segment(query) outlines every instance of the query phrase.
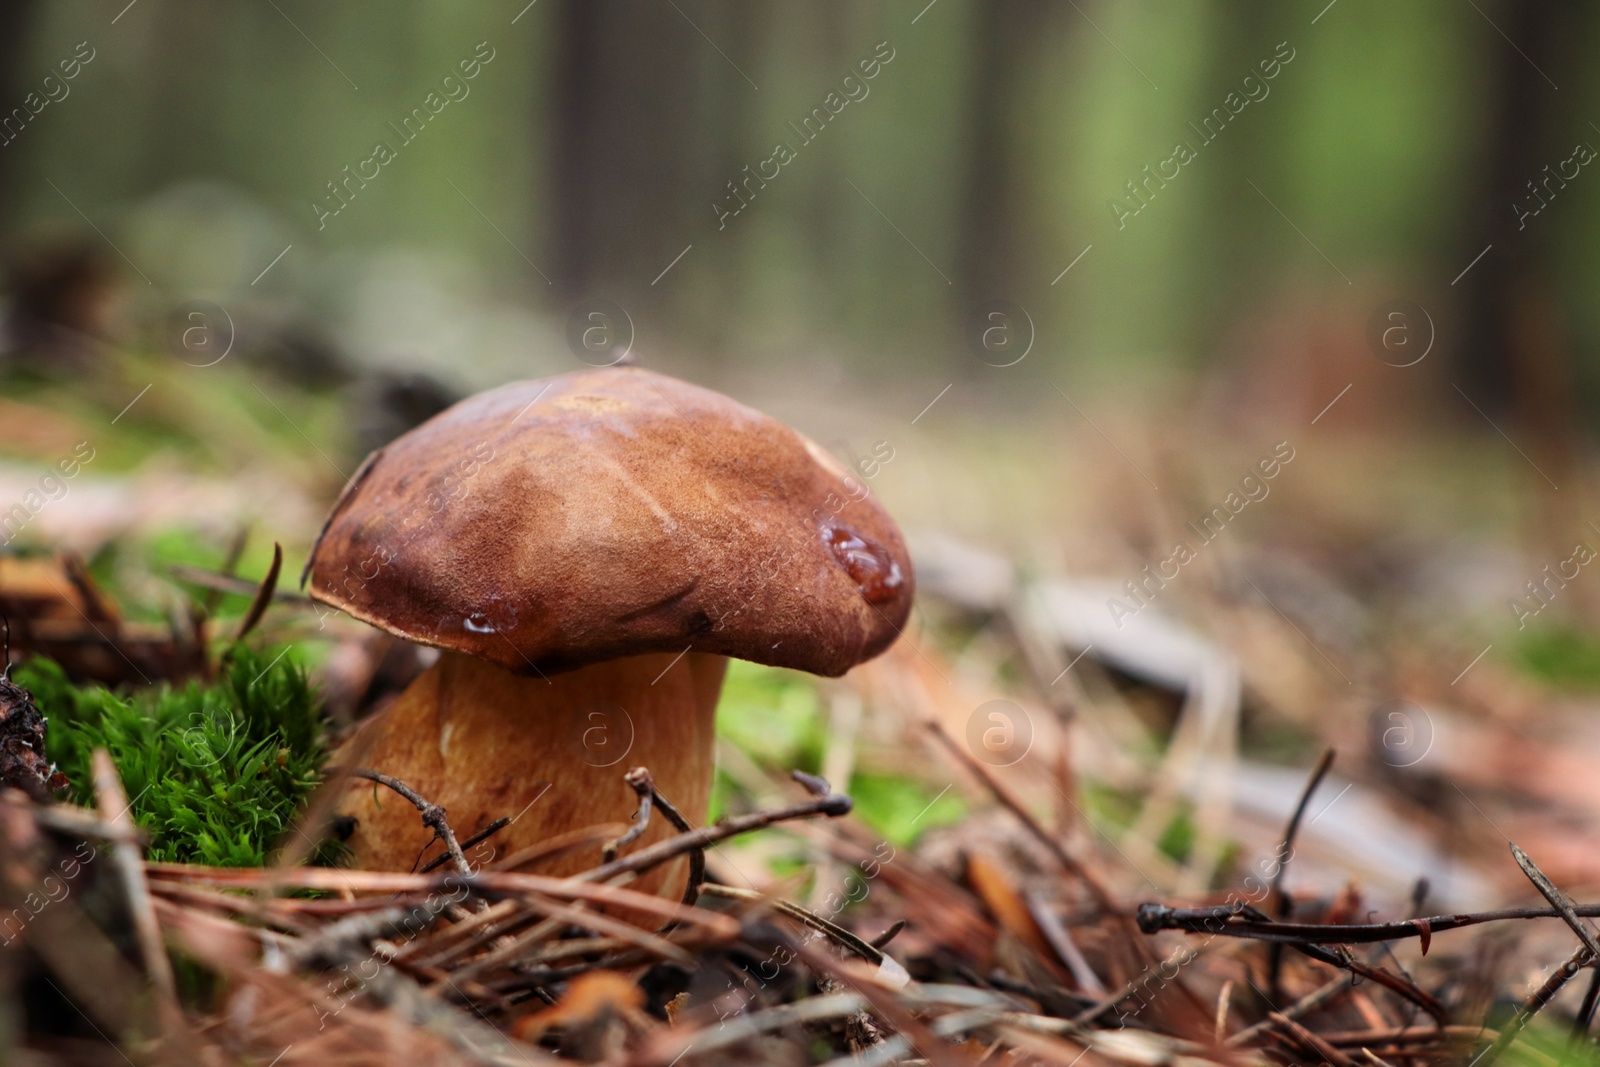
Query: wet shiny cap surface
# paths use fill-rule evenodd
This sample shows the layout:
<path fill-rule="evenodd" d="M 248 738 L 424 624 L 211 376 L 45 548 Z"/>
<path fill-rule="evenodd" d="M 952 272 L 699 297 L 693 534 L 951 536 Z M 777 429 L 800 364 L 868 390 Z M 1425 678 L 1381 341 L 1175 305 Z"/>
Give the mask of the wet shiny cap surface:
<path fill-rule="evenodd" d="M 509 384 L 467 399 L 373 454 L 332 510 L 307 566 L 314 598 L 409 640 L 468 653 L 522 674 L 549 673 L 627 655 L 691 649 L 834 676 L 888 648 L 907 620 L 915 586 L 909 556 L 900 531 L 860 479 L 789 427 L 721 394 L 638 368 L 620 366 Z"/>

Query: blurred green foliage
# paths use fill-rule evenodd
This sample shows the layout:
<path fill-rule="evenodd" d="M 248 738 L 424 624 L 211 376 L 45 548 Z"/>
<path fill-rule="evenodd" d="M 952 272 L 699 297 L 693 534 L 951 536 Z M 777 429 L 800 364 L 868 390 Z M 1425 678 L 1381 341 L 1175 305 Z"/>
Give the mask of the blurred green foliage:
<path fill-rule="evenodd" d="M 795 769 L 818 774 L 826 744 L 826 713 L 815 680 L 801 673 L 735 660 L 730 662 L 717 717 L 718 734 L 778 778 Z M 910 844 L 923 831 L 957 821 L 966 812 L 966 805 L 951 791 L 942 791 L 910 776 L 858 768 L 846 789 L 855 802 L 854 816 L 896 846 Z M 741 792 L 733 777 L 721 770 L 713 794 L 711 811 L 713 819 L 727 812 Z"/>
<path fill-rule="evenodd" d="M 796 769 L 818 774 L 825 745 L 825 714 L 815 685 L 809 677 L 794 671 L 765 667 L 741 660 L 730 661 L 717 714 L 717 732 L 761 764 L 784 773 Z"/>
<path fill-rule="evenodd" d="M 1086 778 L 1083 783 L 1083 796 L 1090 822 L 1097 827 L 1109 827 L 1121 833 L 1131 827 L 1142 809 L 1143 798 L 1134 790 L 1113 788 Z M 1191 813 L 1186 806 L 1174 815 L 1156 841 L 1156 847 L 1169 858 L 1176 862 L 1186 862 L 1196 840 L 1197 830 Z"/>
<path fill-rule="evenodd" d="M 1526 673 L 1543 681 L 1562 687 L 1600 688 L 1600 640 L 1590 633 L 1574 628 L 1552 624 L 1523 631 L 1512 642 L 1513 657 Z"/>
<path fill-rule="evenodd" d="M 1186 863 L 1196 840 L 1197 830 L 1192 815 L 1186 810 L 1178 813 L 1168 824 L 1156 843 L 1158 849 L 1176 863 Z"/>
<path fill-rule="evenodd" d="M 921 781 L 907 776 L 859 772 L 852 777 L 850 793 L 856 804 L 856 812 L 861 820 L 893 845 L 899 846 L 912 844 L 922 832 L 956 822 L 967 812 L 966 804 L 952 791 L 940 792 Z"/>

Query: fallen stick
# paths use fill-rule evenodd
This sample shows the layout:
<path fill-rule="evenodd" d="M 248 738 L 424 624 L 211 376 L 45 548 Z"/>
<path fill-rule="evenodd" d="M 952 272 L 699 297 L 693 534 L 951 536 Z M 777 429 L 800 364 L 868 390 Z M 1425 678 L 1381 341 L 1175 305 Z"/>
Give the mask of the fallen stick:
<path fill-rule="evenodd" d="M 1433 916 L 1395 922 L 1368 924 L 1315 924 L 1247 918 L 1236 905 L 1180 909 L 1154 903 L 1140 904 L 1137 915 L 1140 930 L 1148 935 L 1165 929 L 1294 944 L 1367 944 L 1413 938 L 1429 939 L 1435 934 L 1490 922 L 1564 917 L 1554 908 L 1509 908 L 1483 912 Z M 1574 904 L 1573 915 L 1600 919 L 1600 904 Z"/>

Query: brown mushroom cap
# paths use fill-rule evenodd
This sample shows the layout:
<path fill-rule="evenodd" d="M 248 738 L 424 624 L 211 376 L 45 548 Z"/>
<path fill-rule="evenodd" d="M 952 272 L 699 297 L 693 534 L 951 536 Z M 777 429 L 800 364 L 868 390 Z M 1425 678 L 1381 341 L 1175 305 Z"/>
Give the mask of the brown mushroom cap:
<path fill-rule="evenodd" d="M 308 563 L 313 597 L 406 639 L 470 654 L 520 674 L 548 673 L 629 655 L 692 649 L 835 677 L 886 649 L 907 621 L 914 590 L 910 560 L 901 533 L 862 483 L 802 434 L 718 393 L 641 369 L 608 367 L 507 385 L 470 397 L 373 454 L 334 507 Z"/>

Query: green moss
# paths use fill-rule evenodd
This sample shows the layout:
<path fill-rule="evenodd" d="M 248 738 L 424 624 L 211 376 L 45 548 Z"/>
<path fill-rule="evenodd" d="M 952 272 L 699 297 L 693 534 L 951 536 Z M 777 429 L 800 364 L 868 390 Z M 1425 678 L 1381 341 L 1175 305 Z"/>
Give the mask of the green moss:
<path fill-rule="evenodd" d="M 268 851 L 287 830 L 317 783 L 325 753 L 318 735 L 315 699 L 303 668 L 284 650 L 271 655 L 235 645 L 212 685 L 190 683 L 181 688 L 160 687 L 123 697 L 98 686 L 75 687 L 54 662 L 32 659 L 16 671 L 16 680 L 31 691 L 39 708 L 49 717 L 48 740 L 50 754 L 70 780 L 72 802 L 94 805 L 90 757 L 95 748 L 109 750 L 131 801 L 132 817 L 150 836 L 148 855 L 151 860 L 226 866 L 259 866 L 266 862 Z"/>

